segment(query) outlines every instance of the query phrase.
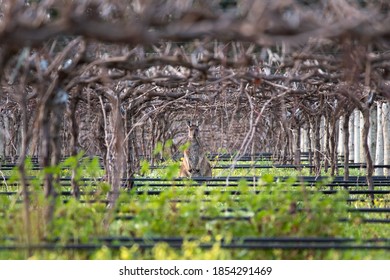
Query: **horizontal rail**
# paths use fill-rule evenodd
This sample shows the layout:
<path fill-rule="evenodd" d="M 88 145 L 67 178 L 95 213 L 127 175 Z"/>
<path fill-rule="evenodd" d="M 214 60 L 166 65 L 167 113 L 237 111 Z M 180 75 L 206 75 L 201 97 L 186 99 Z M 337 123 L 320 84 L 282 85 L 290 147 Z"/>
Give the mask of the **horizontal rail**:
<path fill-rule="evenodd" d="M 284 164 L 274 164 L 270 165 L 252 164 L 238 164 L 234 165 L 234 169 L 275 169 L 273 168 L 280 169 L 294 169 L 311 168 L 315 168 L 315 165 L 304 164 L 300 165 Z M 366 164 L 353 163 L 355 164 L 349 164 L 347 168 L 354 169 L 366 168 Z M 229 165 L 217 165 L 212 167 L 214 169 L 231 169 L 233 166 Z M 161 165 L 157 166 L 151 166 L 148 168 L 153 169 L 162 169 L 167 168 L 167 166 Z M 390 168 L 390 165 L 373 165 L 373 168 Z M 345 166 L 341 164 L 336 165 L 337 168 L 344 168 Z"/>
<path fill-rule="evenodd" d="M 200 219 L 204 221 L 247 221 L 247 222 L 251 221 L 254 217 L 250 216 L 213 216 L 215 217 L 207 216 L 201 216 Z M 390 224 L 390 219 L 368 218 L 360 218 L 360 222 L 363 223 L 375 223 L 386 224 Z M 133 215 L 119 215 L 114 217 L 116 220 L 127 221 L 133 220 L 137 217 Z M 350 222 L 354 220 L 347 218 L 346 218 L 341 218 L 337 220 L 340 222 Z"/>
<path fill-rule="evenodd" d="M 245 154 L 239 155 L 240 158 L 269 158 L 274 157 L 276 156 L 272 153 L 266 152 L 259 152 L 261 153 Z M 212 159 L 217 157 L 220 159 L 231 159 L 237 156 L 237 154 L 235 153 L 207 153 L 208 158 Z M 1 157 L 0 155 L 0 160 L 13 163 L 19 159 L 18 155 L 12 156 L 14 157 L 9 156 Z M 310 154 L 309 152 L 301 152 L 300 155 L 301 158 L 307 158 L 311 155 Z M 39 161 L 39 157 L 35 156 L 31 157 L 30 158 L 33 163 L 38 163 Z M 86 156 L 82 158 L 88 158 L 93 159 L 91 158 L 97 157 L 100 159 L 102 158 L 98 156 Z M 138 155 L 139 158 L 147 158 L 150 156 L 142 155 Z M 65 156 L 60 159 L 63 160 L 67 158 L 71 156 Z M 174 159 L 182 155 L 175 155 Z M 343 158 L 342 154 L 338 157 Z M 314 153 L 311 153 L 312 156 L 314 156 Z"/>
<path fill-rule="evenodd" d="M 202 177 L 194 178 L 191 180 L 180 178 L 169 180 L 158 178 L 144 178 L 136 178 L 122 179 L 122 187 L 126 187 L 130 184 L 132 188 L 151 187 L 163 188 L 168 187 L 176 187 L 199 186 L 205 183 L 207 187 L 238 187 L 240 180 L 245 180 L 249 187 L 259 186 L 258 182 L 261 182 L 261 177 L 213 177 Z M 293 182 L 287 183 L 293 187 L 299 187 L 303 185 L 310 187 L 317 187 L 317 183 L 324 187 L 330 187 L 332 191 L 335 188 L 342 188 L 347 189 L 355 187 L 367 187 L 368 185 L 365 177 L 351 177 L 350 180 L 346 181 L 341 178 L 337 178 L 332 179 L 325 177 L 299 177 Z M 376 177 L 373 177 L 373 184 L 374 188 L 390 186 L 390 178 L 380 176 Z M 98 178 L 94 179 L 90 178 L 82 178 L 76 182 L 80 186 L 97 186 L 98 182 L 103 182 L 102 178 Z M 20 182 L 10 182 L 8 177 L 6 176 L 2 178 L 0 176 L 0 187 L 20 186 Z M 59 184 L 63 187 L 71 187 L 71 179 L 64 177 L 59 179 Z M 285 182 L 289 177 L 275 177 L 273 182 Z M 33 177 L 28 177 L 27 181 L 33 179 Z"/>
<path fill-rule="evenodd" d="M 266 165 L 256 164 L 236 164 L 233 169 L 292 169 L 315 168 L 315 165 L 305 164 L 298 165 L 288 164 L 270 164 Z M 15 168 L 17 164 L 6 163 L 8 164 L 0 164 L 0 170 L 9 171 Z M 350 163 L 347 168 L 354 169 L 358 169 L 367 167 L 365 163 Z M 212 167 L 212 169 L 230 169 L 234 167 L 231 165 L 217 165 Z M 158 165 L 156 166 L 150 166 L 149 169 L 164 169 L 169 166 L 163 165 Z M 373 165 L 373 169 L 380 168 L 386 168 L 390 169 L 390 165 L 386 165 L 382 164 L 383 165 Z M 38 170 L 42 170 L 43 168 L 35 164 L 31 169 L 36 171 Z M 340 169 L 342 169 L 345 167 L 342 163 L 335 166 Z M 61 169 L 70 169 L 64 167 Z M 103 166 L 101 163 L 101 169 Z"/>
<path fill-rule="evenodd" d="M 352 194 L 365 194 L 369 195 L 374 194 L 390 194 L 390 189 L 385 190 L 346 190 L 347 193 Z M 132 191 L 131 190 L 132 194 L 141 195 L 159 195 L 165 190 L 138 190 L 136 191 Z M 336 194 L 340 191 L 336 190 L 307 190 L 306 193 L 315 193 L 332 194 Z M 238 190 L 221 190 L 220 193 L 223 194 L 227 193 L 231 195 L 237 195 L 248 194 Z M 0 195 L 11 196 L 19 194 L 19 192 L 15 191 L 0 191 Z M 87 192 L 81 192 L 80 195 L 93 195 L 98 194 L 98 191 L 91 191 Z M 62 191 L 58 194 L 68 196 L 72 195 L 72 191 Z M 249 194 L 261 194 L 264 190 L 254 190 L 252 191 L 248 191 Z M 204 190 L 203 193 L 205 195 L 211 195 L 215 192 L 211 190 Z M 281 192 L 285 192 L 288 190 L 277 190 Z M 32 193 L 34 192 L 29 192 Z"/>
<path fill-rule="evenodd" d="M 333 177 L 325 176 L 297 176 L 293 178 L 298 182 L 319 182 L 325 180 L 332 180 L 332 182 L 339 182 L 343 183 L 348 182 L 366 182 L 366 176 L 349 176 L 349 180 L 347 181 L 344 180 L 343 176 L 337 176 Z M 241 180 L 251 181 L 256 180 L 260 180 L 263 178 L 260 176 L 223 176 L 221 177 L 193 177 L 191 181 L 228 181 L 237 182 Z M 121 181 L 126 182 L 134 182 L 151 181 L 158 182 L 162 181 L 179 182 L 186 182 L 190 179 L 180 177 L 169 180 L 168 179 L 151 177 L 133 177 L 131 178 L 121 178 Z M 390 176 L 372 176 L 373 182 L 390 182 Z M 80 182 L 99 181 L 103 181 L 103 178 L 100 177 L 94 178 L 83 177 L 78 180 Z M 274 176 L 274 181 L 286 181 L 292 178 L 288 176 Z M 9 176 L 0 176 L 0 182 L 8 181 L 12 178 Z M 60 177 L 60 182 L 71 181 L 71 177 Z M 29 180 L 37 178 L 34 176 L 28 176 L 25 178 Z"/>
<path fill-rule="evenodd" d="M 329 238 L 328 240 L 324 238 L 261 238 L 249 238 L 241 240 L 235 239 L 229 242 L 221 241 L 219 242 L 221 249 L 229 249 L 264 250 L 264 249 L 303 250 L 390 250 L 390 245 L 388 239 L 378 240 L 366 240 L 360 241 L 352 239 L 342 238 Z M 97 242 L 81 244 L 79 243 L 73 244 L 41 243 L 28 245 L 24 244 L 0 245 L 0 250 L 14 251 L 17 250 L 97 250 L 104 246 L 110 249 L 117 250 L 123 248 L 130 248 L 136 245 L 141 249 L 151 249 L 161 242 L 167 243 L 172 248 L 182 248 L 185 240 L 192 241 L 196 241 L 199 239 L 167 238 L 147 238 L 149 239 L 136 238 L 132 240 L 123 238 L 112 238 L 108 239 L 97 239 Z M 214 246 L 214 242 L 199 242 L 198 247 L 204 249 L 210 249 Z"/>
<path fill-rule="evenodd" d="M 242 244 L 251 243 L 276 242 L 285 243 L 326 243 L 352 243 L 356 242 L 367 243 L 390 243 L 390 238 L 371 238 L 360 240 L 354 238 L 340 237 L 317 237 L 313 236 L 305 237 L 284 236 L 278 237 L 265 237 L 247 236 L 245 237 L 235 237 L 227 239 L 222 238 L 218 240 L 211 240 L 212 242 L 231 243 L 238 243 Z M 96 242 L 114 243 L 119 242 L 136 242 L 140 243 L 157 242 L 165 242 L 169 243 L 171 242 L 182 243 L 186 241 L 190 242 L 195 241 L 199 241 L 199 238 L 193 236 L 191 237 L 172 236 L 168 237 L 161 237 L 157 236 L 145 237 L 115 236 L 97 236 L 86 241 L 87 243 Z M 17 237 L 7 236 L 1 236 L 0 240 L 14 241 L 18 241 Z M 48 238 L 43 241 L 47 244 L 53 243 L 61 241 L 59 238 Z M 68 243 L 83 243 L 80 239 L 68 238 Z"/>
<path fill-rule="evenodd" d="M 107 199 L 98 199 L 92 198 L 90 199 L 79 199 L 79 202 L 83 203 L 87 203 L 91 204 L 96 203 L 107 204 L 111 202 Z M 348 198 L 344 200 L 342 200 L 348 203 L 356 202 L 371 203 L 373 202 L 369 199 L 355 198 Z M 175 203 L 189 203 L 193 200 L 187 199 L 171 199 L 170 202 Z M 362 211 L 357 210 L 355 211 L 349 211 L 352 212 L 360 212 L 364 213 L 375 212 L 375 210 L 371 211 L 367 210 L 367 211 L 362 210 Z M 390 199 L 384 199 L 386 200 L 381 200 L 382 203 L 390 203 Z M 211 200 L 209 199 L 202 199 L 199 201 L 204 202 L 211 202 Z M 19 199 L 14 202 L 17 203 L 23 203 L 23 199 Z M 62 202 L 64 203 L 68 203 L 69 199 L 63 199 Z M 385 210 L 381 212 L 380 210 L 377 210 L 378 213 L 387 213 Z M 237 199 L 232 199 L 232 201 L 238 202 L 241 200 Z M 0 214 L 1 212 L 1 207 L 0 209 Z"/>

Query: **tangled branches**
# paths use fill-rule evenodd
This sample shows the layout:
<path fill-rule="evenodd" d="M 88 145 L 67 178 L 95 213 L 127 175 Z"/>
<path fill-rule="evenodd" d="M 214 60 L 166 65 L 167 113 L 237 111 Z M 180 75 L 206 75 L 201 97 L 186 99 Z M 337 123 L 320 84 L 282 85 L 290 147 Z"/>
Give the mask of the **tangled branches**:
<path fill-rule="evenodd" d="M 211 151 L 227 150 L 242 153 L 261 151 L 269 151 L 282 161 L 292 160 L 298 165 L 302 132 L 309 137 L 309 150 L 314 152 L 314 162 L 318 174 L 322 159 L 334 167 L 337 160 L 336 136 L 340 117 L 347 119 L 356 108 L 364 115 L 364 138 L 367 143 L 369 110 L 372 104 L 389 99 L 390 56 L 388 52 L 390 28 L 389 5 L 387 1 L 300 1 L 296 0 L 264 1 L 211 1 L 181 0 L 159 1 L 124 0 L 68 1 L 66 6 L 62 0 L 20 1 L 2 0 L 0 4 L 0 64 L 1 92 L 0 99 L 2 156 L 20 156 L 20 167 L 23 171 L 23 160 L 28 155 L 39 155 L 42 167 L 56 164 L 62 156 L 76 154 L 80 149 L 102 156 L 114 193 L 118 190 L 121 176 L 131 177 L 136 171 L 141 156 L 156 160 L 153 149 L 157 143 L 173 139 L 172 155 L 183 140 L 183 119 L 197 119 L 203 124 L 202 131 Z M 326 152 L 321 147 L 319 133 L 322 119 L 326 119 L 327 137 Z M 48 198 L 56 195 L 52 183 L 55 179 L 48 176 L 45 187 Z M 366 162 L 370 165 L 370 155 L 365 145 Z M 16 128 L 13 123 L 21 123 L 21 129 Z M 78 196 L 76 181 L 73 192 Z"/>

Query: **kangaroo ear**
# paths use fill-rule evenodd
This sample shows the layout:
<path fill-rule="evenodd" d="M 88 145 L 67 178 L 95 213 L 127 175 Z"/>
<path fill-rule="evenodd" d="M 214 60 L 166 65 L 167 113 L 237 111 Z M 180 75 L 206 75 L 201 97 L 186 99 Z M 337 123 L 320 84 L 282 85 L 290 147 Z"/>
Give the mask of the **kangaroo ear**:
<path fill-rule="evenodd" d="M 199 120 L 197 120 L 195 124 L 198 128 L 199 126 Z"/>
<path fill-rule="evenodd" d="M 186 122 L 186 123 L 188 127 L 191 127 L 191 123 L 188 119 Z"/>

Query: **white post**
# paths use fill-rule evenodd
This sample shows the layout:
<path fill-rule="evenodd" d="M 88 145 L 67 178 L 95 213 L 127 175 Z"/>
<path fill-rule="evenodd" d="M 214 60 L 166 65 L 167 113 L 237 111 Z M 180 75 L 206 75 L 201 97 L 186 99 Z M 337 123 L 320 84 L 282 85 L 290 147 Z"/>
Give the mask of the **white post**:
<path fill-rule="evenodd" d="M 369 143 L 369 147 L 372 158 L 375 159 L 376 152 L 377 130 L 377 113 L 378 115 L 377 108 L 377 102 L 376 103 L 375 101 L 370 109 L 370 126 L 368 138 Z"/>
<path fill-rule="evenodd" d="M 366 159 L 365 155 L 364 146 L 363 136 L 364 122 L 363 113 L 362 115 L 360 111 L 358 111 L 359 113 L 360 119 L 359 117 L 360 123 L 360 127 L 359 131 L 360 137 L 359 154 L 360 162 L 362 163 L 366 163 Z"/>
<path fill-rule="evenodd" d="M 355 150 L 354 148 L 355 144 L 354 139 L 354 113 L 352 112 L 350 116 L 349 123 L 349 159 L 351 162 L 355 162 L 354 151 Z"/>
<path fill-rule="evenodd" d="M 389 166 L 390 162 L 390 110 L 388 101 L 387 101 L 383 103 L 382 108 L 382 119 L 384 150 L 384 164 Z M 390 175 L 390 171 L 389 167 L 384 169 L 384 173 L 385 177 Z"/>
<path fill-rule="evenodd" d="M 326 151 L 326 146 L 325 148 L 326 142 L 326 136 L 325 125 L 326 127 L 325 121 L 326 121 L 324 116 L 321 116 L 320 127 L 320 143 L 322 156 Z"/>
<path fill-rule="evenodd" d="M 344 129 L 343 131 L 344 118 L 342 115 L 339 120 L 338 131 L 338 155 L 344 155 Z"/>
<path fill-rule="evenodd" d="M 300 128 L 301 130 L 301 151 L 303 152 L 307 152 L 308 150 L 308 142 L 307 129 L 302 127 Z"/>
<path fill-rule="evenodd" d="M 360 144 L 361 140 L 360 131 L 360 112 L 359 110 L 355 110 L 354 113 L 354 163 L 360 163 Z"/>
<path fill-rule="evenodd" d="M 378 102 L 377 107 L 377 124 L 376 122 L 377 128 L 376 148 L 375 161 L 375 165 L 380 165 L 384 164 L 384 156 L 383 129 L 382 120 L 383 116 L 382 111 L 382 104 Z M 379 176 L 384 174 L 383 173 L 383 168 L 376 168 L 375 171 L 375 175 Z"/>

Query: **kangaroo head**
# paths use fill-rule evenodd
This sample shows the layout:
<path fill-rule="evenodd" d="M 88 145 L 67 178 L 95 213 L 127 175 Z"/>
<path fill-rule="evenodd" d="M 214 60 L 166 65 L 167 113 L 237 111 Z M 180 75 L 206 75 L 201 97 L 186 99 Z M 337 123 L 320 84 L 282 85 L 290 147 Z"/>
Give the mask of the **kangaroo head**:
<path fill-rule="evenodd" d="M 187 121 L 188 131 L 188 138 L 192 140 L 193 139 L 194 139 L 198 138 L 199 134 L 199 128 L 198 123 L 194 124 L 189 121 Z"/>

